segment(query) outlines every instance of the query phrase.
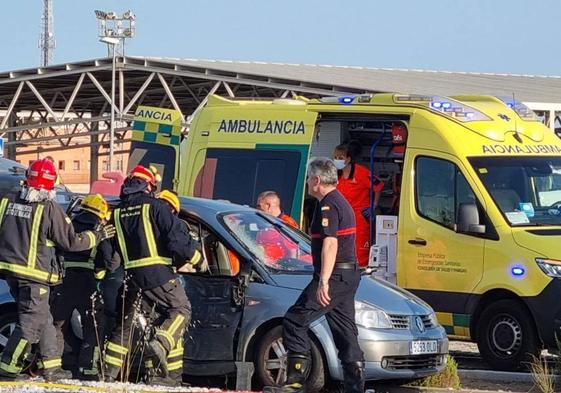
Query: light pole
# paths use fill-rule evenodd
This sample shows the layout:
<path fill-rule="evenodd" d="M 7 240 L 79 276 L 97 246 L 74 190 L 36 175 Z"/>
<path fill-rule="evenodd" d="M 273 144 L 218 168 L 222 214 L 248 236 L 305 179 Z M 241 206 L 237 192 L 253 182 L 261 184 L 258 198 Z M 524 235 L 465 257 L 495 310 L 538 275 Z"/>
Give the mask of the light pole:
<path fill-rule="evenodd" d="M 121 16 L 114 12 L 107 12 L 96 10 L 95 14 L 98 21 L 98 26 L 100 41 L 107 44 L 112 60 L 111 95 L 111 109 L 110 132 L 109 155 L 109 171 L 114 171 L 114 159 L 115 107 L 116 61 L 117 51 L 120 56 L 124 56 L 124 49 L 125 39 L 134 37 L 135 31 L 135 14 L 129 10 Z"/>
<path fill-rule="evenodd" d="M 120 41 L 119 39 L 110 37 L 103 37 L 99 41 L 111 45 L 112 49 L 112 65 L 111 88 L 110 118 L 110 131 L 109 154 L 109 171 L 113 171 L 114 167 L 113 165 L 114 161 L 114 133 L 115 113 L 114 109 L 115 103 L 115 91 L 116 57 L 116 45 L 118 45 Z"/>

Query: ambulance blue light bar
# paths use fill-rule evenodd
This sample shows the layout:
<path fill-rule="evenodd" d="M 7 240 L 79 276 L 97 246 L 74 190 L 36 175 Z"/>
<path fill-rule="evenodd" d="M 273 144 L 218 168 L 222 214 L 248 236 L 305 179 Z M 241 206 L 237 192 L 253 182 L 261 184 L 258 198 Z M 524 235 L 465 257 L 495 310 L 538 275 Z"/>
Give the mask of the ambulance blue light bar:
<path fill-rule="evenodd" d="M 369 103 L 372 98 L 372 94 L 364 94 L 362 95 L 352 95 L 340 96 L 324 97 L 320 98 L 320 102 L 325 103 L 330 103 L 348 105 L 356 103 Z"/>
<path fill-rule="evenodd" d="M 528 121 L 540 121 L 536 114 L 528 107 L 520 101 L 516 101 L 511 97 L 496 97 L 503 102 L 511 109 L 518 114 L 521 119 Z"/>
<path fill-rule="evenodd" d="M 394 97 L 394 103 L 414 103 L 418 105 L 422 105 L 462 122 L 479 121 L 489 121 L 492 119 L 480 111 L 461 102 L 445 97 L 422 95 L 413 95 L 396 94 Z"/>

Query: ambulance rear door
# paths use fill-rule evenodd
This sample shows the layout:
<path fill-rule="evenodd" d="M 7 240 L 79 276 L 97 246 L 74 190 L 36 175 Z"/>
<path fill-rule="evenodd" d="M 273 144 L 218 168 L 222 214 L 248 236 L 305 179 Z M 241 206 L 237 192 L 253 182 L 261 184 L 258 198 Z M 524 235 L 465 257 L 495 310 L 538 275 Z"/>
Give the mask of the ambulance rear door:
<path fill-rule="evenodd" d="M 179 146 L 181 141 L 182 119 L 181 112 L 169 109 L 145 106 L 139 106 L 135 113 L 133 124 L 133 132 L 127 172 L 135 166 L 139 164 L 147 167 L 151 165 L 157 168 L 162 178 L 161 189 L 176 189 L 179 166 Z"/>
<path fill-rule="evenodd" d="M 181 172 L 187 175 L 181 179 L 180 193 L 200 197 L 225 200 L 244 205 L 255 206 L 257 197 L 263 191 L 275 191 L 280 195 L 283 211 L 299 221 L 301 216 L 304 192 L 306 167 L 317 116 L 317 112 L 308 112 L 306 103 L 290 100 L 299 104 L 261 104 L 214 106 L 205 107 L 191 125 L 185 162 Z"/>

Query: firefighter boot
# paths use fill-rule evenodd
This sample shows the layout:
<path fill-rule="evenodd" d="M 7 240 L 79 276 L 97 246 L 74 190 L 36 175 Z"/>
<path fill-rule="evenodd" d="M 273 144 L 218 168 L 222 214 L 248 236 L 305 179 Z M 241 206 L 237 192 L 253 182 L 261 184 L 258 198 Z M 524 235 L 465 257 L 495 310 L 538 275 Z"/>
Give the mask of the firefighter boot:
<path fill-rule="evenodd" d="M 163 377 L 168 377 L 167 360 L 167 354 L 165 348 L 161 345 L 159 341 L 154 339 L 149 341 L 147 345 L 148 345 L 149 355 L 153 356 L 155 361 L 155 368 L 160 370 Z"/>
<path fill-rule="evenodd" d="M 307 355 L 303 354 L 296 354 L 292 353 L 287 356 L 287 379 L 285 383 L 282 387 L 265 387 L 263 391 L 265 393 L 306 393 L 306 381 L 308 374 L 310 365 L 310 361 Z"/>
<path fill-rule="evenodd" d="M 356 362 L 349 362 L 343 364 L 344 383 L 344 393 L 364 393 L 365 387 L 364 362 L 358 361 Z"/>
<path fill-rule="evenodd" d="M 59 367 L 55 367 L 53 368 L 45 369 L 43 372 L 43 378 L 48 382 L 55 382 L 64 379 L 72 379 L 72 373 L 71 371 L 65 370 Z"/>

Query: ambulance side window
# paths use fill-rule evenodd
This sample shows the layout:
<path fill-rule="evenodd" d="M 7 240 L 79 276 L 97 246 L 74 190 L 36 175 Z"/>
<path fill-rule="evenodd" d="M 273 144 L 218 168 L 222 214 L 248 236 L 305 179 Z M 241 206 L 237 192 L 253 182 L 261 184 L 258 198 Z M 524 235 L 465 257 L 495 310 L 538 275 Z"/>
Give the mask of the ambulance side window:
<path fill-rule="evenodd" d="M 421 157 L 416 160 L 416 188 L 416 205 L 419 215 L 453 230 L 456 223 L 458 209 L 461 204 L 476 204 L 476 198 L 467 181 L 457 166 L 450 162 L 440 159 L 425 157 Z"/>

